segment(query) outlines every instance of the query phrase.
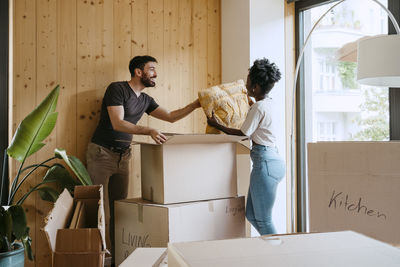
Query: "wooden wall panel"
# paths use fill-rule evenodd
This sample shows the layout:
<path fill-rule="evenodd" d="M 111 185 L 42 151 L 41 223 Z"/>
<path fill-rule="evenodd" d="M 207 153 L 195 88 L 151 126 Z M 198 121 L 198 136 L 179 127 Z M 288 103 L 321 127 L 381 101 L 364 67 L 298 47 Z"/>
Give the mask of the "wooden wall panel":
<path fill-rule="evenodd" d="M 132 29 L 131 20 L 131 0 L 115 0 L 114 3 L 113 31 L 113 38 L 114 42 L 113 45 L 114 61 L 114 81 L 124 81 L 130 80 L 130 75 L 128 67 L 131 54 L 131 33 Z"/>
<path fill-rule="evenodd" d="M 207 80 L 208 71 L 207 67 L 208 61 L 207 62 L 208 43 L 207 45 L 208 37 L 208 25 L 207 27 L 208 17 L 207 9 L 208 1 L 206 0 L 198 0 L 193 2 L 193 34 L 194 38 L 193 43 L 194 50 L 193 51 L 193 79 L 192 83 L 193 89 L 193 99 L 198 98 L 198 91 L 205 88 L 209 87 L 207 83 L 208 79 Z M 194 123 L 193 123 L 195 132 L 204 133 L 207 125 L 206 118 L 204 114 L 203 110 L 199 109 L 195 111 L 193 118 Z"/>
<path fill-rule="evenodd" d="M 176 68 L 179 80 L 178 87 L 174 89 L 172 96 L 177 98 L 175 104 L 171 109 L 181 108 L 193 101 L 193 90 L 194 90 L 192 82 L 194 69 L 193 68 L 193 35 L 192 14 L 192 0 L 179 0 L 179 23 L 178 32 L 179 44 L 177 48 L 178 52 L 178 68 Z M 193 131 L 193 114 L 190 114 L 185 118 L 175 123 L 182 133 L 189 133 Z M 172 128 L 170 132 L 174 132 Z"/>
<path fill-rule="evenodd" d="M 138 55 L 148 55 L 148 5 L 147 1 L 134 0 L 131 5 L 131 21 L 132 25 L 131 40 L 131 58 Z M 132 145 L 132 155 L 130 167 L 131 179 L 132 184 L 129 188 L 128 193 L 128 197 L 141 197 L 141 173 L 140 150 L 140 145 Z M 137 124 L 144 126 L 148 125 L 148 117 L 145 112 L 145 114 Z M 147 138 L 143 136 L 136 136 L 134 140 L 141 141 L 147 140 Z"/>
<path fill-rule="evenodd" d="M 14 26 L 14 81 L 13 102 L 13 120 L 12 122 L 13 134 L 21 120 L 32 111 L 36 105 L 36 81 L 37 77 L 36 60 L 36 48 L 37 44 L 36 25 L 37 21 L 36 8 L 36 1 L 32 0 L 22 0 L 14 2 L 14 17 L 15 21 Z M 30 235 L 32 239 L 32 247 L 35 251 L 37 247 L 36 228 L 36 197 L 30 196 L 24 203 L 27 219 L 30 224 Z M 30 188 L 30 184 L 33 184 L 37 177 L 31 177 L 20 189 L 20 192 L 26 193 Z M 13 178 L 16 173 L 16 168 L 20 167 L 20 162 L 13 161 L 11 167 Z M 36 155 L 33 155 L 26 160 L 26 166 L 36 162 Z M 22 196 L 18 193 L 14 199 L 16 201 Z M 26 266 L 34 266 L 32 262 L 27 262 Z"/>
<path fill-rule="evenodd" d="M 179 67 L 178 63 L 179 49 L 178 43 L 179 39 L 177 34 L 179 25 L 179 0 L 164 0 L 164 39 L 162 44 L 159 44 L 164 52 L 164 65 L 168 66 L 168 68 L 164 68 L 161 75 L 165 78 L 164 87 L 157 87 L 158 94 L 163 96 L 162 98 L 158 98 L 158 103 L 163 107 L 167 100 L 171 109 L 179 108 L 178 106 L 180 102 L 179 87 L 179 80 L 176 75 L 177 70 Z M 169 132 L 173 131 L 172 127 L 177 126 L 169 123 L 165 123 L 164 129 Z"/>
<path fill-rule="evenodd" d="M 77 25 L 77 53 L 76 57 L 77 71 L 76 89 L 77 103 L 76 110 L 78 118 L 76 122 L 77 136 L 77 155 L 81 158 L 85 157 L 86 145 L 89 141 L 93 132 L 90 130 L 96 127 L 94 117 L 97 113 L 97 107 L 93 107 L 93 104 L 96 104 L 96 90 L 95 86 L 96 76 L 96 66 L 95 62 L 97 53 L 96 49 L 98 40 L 97 36 L 100 27 L 97 25 L 98 5 L 102 5 L 95 1 L 77 0 L 77 17 L 76 21 Z"/>
<path fill-rule="evenodd" d="M 57 106 L 58 114 L 58 118 L 56 126 L 57 134 L 57 147 L 63 148 L 71 155 L 77 155 L 77 130 L 76 123 L 78 118 L 77 111 L 77 36 L 77 27 L 76 23 L 77 17 L 77 10 L 76 1 L 66 0 L 57 0 L 57 49 L 56 53 L 57 57 L 57 73 L 58 79 L 55 83 L 60 85 L 60 94 Z"/>
<path fill-rule="evenodd" d="M 211 86 L 220 83 L 221 79 L 221 62 L 220 58 L 221 52 L 221 18 L 220 2 L 213 0 L 208 0 L 208 28 L 207 32 L 208 36 L 208 51 L 207 58 L 208 62 L 207 66 L 208 74 L 208 86 Z"/>
<path fill-rule="evenodd" d="M 68 154 L 76 156 L 85 162 L 86 147 L 98 121 L 101 101 L 107 86 L 114 81 L 130 80 L 128 65 L 132 56 L 149 54 L 157 58 L 159 63 L 157 71 L 158 75 L 156 88 L 148 88 L 144 91 L 154 97 L 160 105 L 170 110 L 181 108 L 196 99 L 198 90 L 220 83 L 221 72 L 220 55 L 220 0 L 14 0 L 14 27 L 13 55 L 14 67 L 12 132 L 20 122 L 58 83 L 61 87 L 57 109 L 59 113 L 56 128 L 52 134 L 46 141 L 46 146 L 29 160 L 33 162 L 51 157 L 55 147 L 65 148 Z M 26 266 L 50 266 L 51 258 L 47 243 L 40 229 L 43 225 L 45 216 L 49 210 L 51 205 L 40 200 L 38 196 L 28 198 L 25 205 L 36 257 L 36 262 L 26 262 Z M 154 127 L 165 132 L 192 133 L 204 132 L 206 120 L 201 109 L 172 125 L 144 115 L 139 124 Z M 132 146 L 131 183 L 129 189 L 129 197 L 140 197 L 140 146 Z M 12 164 L 12 172 L 15 176 L 17 164 Z M 22 190 L 26 192 L 31 185 L 27 184 Z M 148 137 L 134 137 L 140 140 L 148 140 Z M 35 183 L 41 179 L 40 175 L 34 178 Z"/>
<path fill-rule="evenodd" d="M 36 66 L 37 70 L 36 79 L 36 103 L 40 103 L 47 95 L 50 90 L 56 85 L 57 77 L 57 59 L 56 55 L 57 51 L 57 4 L 55 0 L 36 0 L 37 20 L 37 29 L 41 29 L 36 31 L 37 37 L 37 62 Z M 36 197 L 36 218 L 35 222 L 36 226 L 32 231 L 35 230 L 35 248 L 36 265 L 41 266 L 47 266 L 51 264 L 51 256 L 46 237 L 43 231 L 41 230 L 44 226 L 44 219 L 47 212 L 51 207 L 51 203 L 42 200 L 37 193 L 29 197 Z M 52 157 L 56 146 L 57 129 L 55 129 L 45 141 L 45 145 L 37 154 L 37 160 L 41 162 Z M 36 183 L 40 183 L 46 170 L 41 170 L 35 177 Z"/>
<path fill-rule="evenodd" d="M 165 75 L 164 74 L 165 65 L 164 64 L 164 51 L 163 47 L 164 41 L 164 14 L 163 16 L 164 0 L 148 0 L 148 54 L 156 58 L 158 62 L 156 87 L 150 88 L 145 89 L 145 92 L 152 96 L 161 106 L 166 100 L 166 96 L 164 91 L 163 93 Z M 167 122 L 163 122 L 149 116 L 148 125 L 151 127 L 161 129 L 166 128 Z"/>

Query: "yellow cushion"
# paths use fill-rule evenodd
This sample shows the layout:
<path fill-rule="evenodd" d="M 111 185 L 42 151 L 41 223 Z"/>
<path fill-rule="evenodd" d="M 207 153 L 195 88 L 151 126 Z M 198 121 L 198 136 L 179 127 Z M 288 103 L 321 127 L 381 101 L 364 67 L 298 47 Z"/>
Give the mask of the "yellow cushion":
<path fill-rule="evenodd" d="M 227 83 L 215 86 L 199 91 L 198 95 L 200 103 L 207 117 L 211 117 L 213 112 L 218 122 L 227 127 L 239 129 L 245 120 L 249 107 L 246 88 L 243 80 L 239 80 L 231 83 Z M 205 132 L 211 134 L 220 133 L 220 131 L 208 125 Z"/>

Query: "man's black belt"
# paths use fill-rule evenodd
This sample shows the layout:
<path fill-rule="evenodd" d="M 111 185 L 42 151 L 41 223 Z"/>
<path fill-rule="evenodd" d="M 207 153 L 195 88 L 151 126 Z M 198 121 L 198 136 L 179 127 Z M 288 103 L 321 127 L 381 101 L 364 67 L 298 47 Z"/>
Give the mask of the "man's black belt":
<path fill-rule="evenodd" d="M 124 153 L 131 147 L 127 146 L 129 147 L 125 147 L 111 146 L 103 144 L 100 146 L 102 146 L 112 151 L 112 152 L 119 153 Z"/>

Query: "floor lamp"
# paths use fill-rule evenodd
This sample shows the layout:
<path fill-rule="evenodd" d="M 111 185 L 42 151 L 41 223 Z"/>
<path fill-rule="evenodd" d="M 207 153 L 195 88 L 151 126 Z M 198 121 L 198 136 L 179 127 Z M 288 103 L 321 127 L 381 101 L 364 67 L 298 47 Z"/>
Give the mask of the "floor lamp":
<path fill-rule="evenodd" d="M 382 4 L 376 0 L 371 0 L 380 6 L 386 12 L 394 26 L 397 34 L 395 35 L 382 35 L 359 39 L 350 49 L 350 53 L 357 53 L 357 79 L 359 83 L 366 85 L 393 87 L 400 87 L 400 29 L 398 24 L 392 13 Z M 292 107 L 290 137 L 290 148 L 291 186 L 291 232 L 297 232 L 295 225 L 296 211 L 295 206 L 296 202 L 295 181 L 295 164 L 294 121 L 296 88 L 299 71 L 304 52 L 311 35 L 322 19 L 334 8 L 338 5 L 347 0 L 340 0 L 326 11 L 318 20 L 314 25 L 309 33 L 298 57 L 296 65 L 294 83 L 292 93 Z"/>

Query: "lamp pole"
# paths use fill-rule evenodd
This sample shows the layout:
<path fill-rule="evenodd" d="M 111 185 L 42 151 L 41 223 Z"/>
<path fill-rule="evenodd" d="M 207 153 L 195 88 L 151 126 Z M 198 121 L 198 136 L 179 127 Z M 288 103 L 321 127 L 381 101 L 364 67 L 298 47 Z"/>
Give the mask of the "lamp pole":
<path fill-rule="evenodd" d="M 292 185 L 295 185 L 295 170 L 294 166 L 295 152 L 294 126 L 295 104 L 296 89 L 298 76 L 300 67 L 303 57 L 305 49 L 310 39 L 311 35 L 322 19 L 333 9 L 338 5 L 348 0 L 341 0 L 332 6 L 319 18 L 310 31 L 302 47 L 298 58 L 296 64 L 294 82 L 292 90 L 291 120 L 290 137 L 290 157 L 291 179 L 291 232 L 298 232 L 295 228 L 296 208 L 295 210 L 296 198 L 295 200 L 296 192 L 296 188 Z M 377 4 L 386 12 L 390 19 L 393 24 L 397 34 L 400 34 L 400 28 L 395 18 L 391 12 L 381 3 L 377 0 L 370 0 Z M 302 229 L 303 231 L 306 229 Z"/>

